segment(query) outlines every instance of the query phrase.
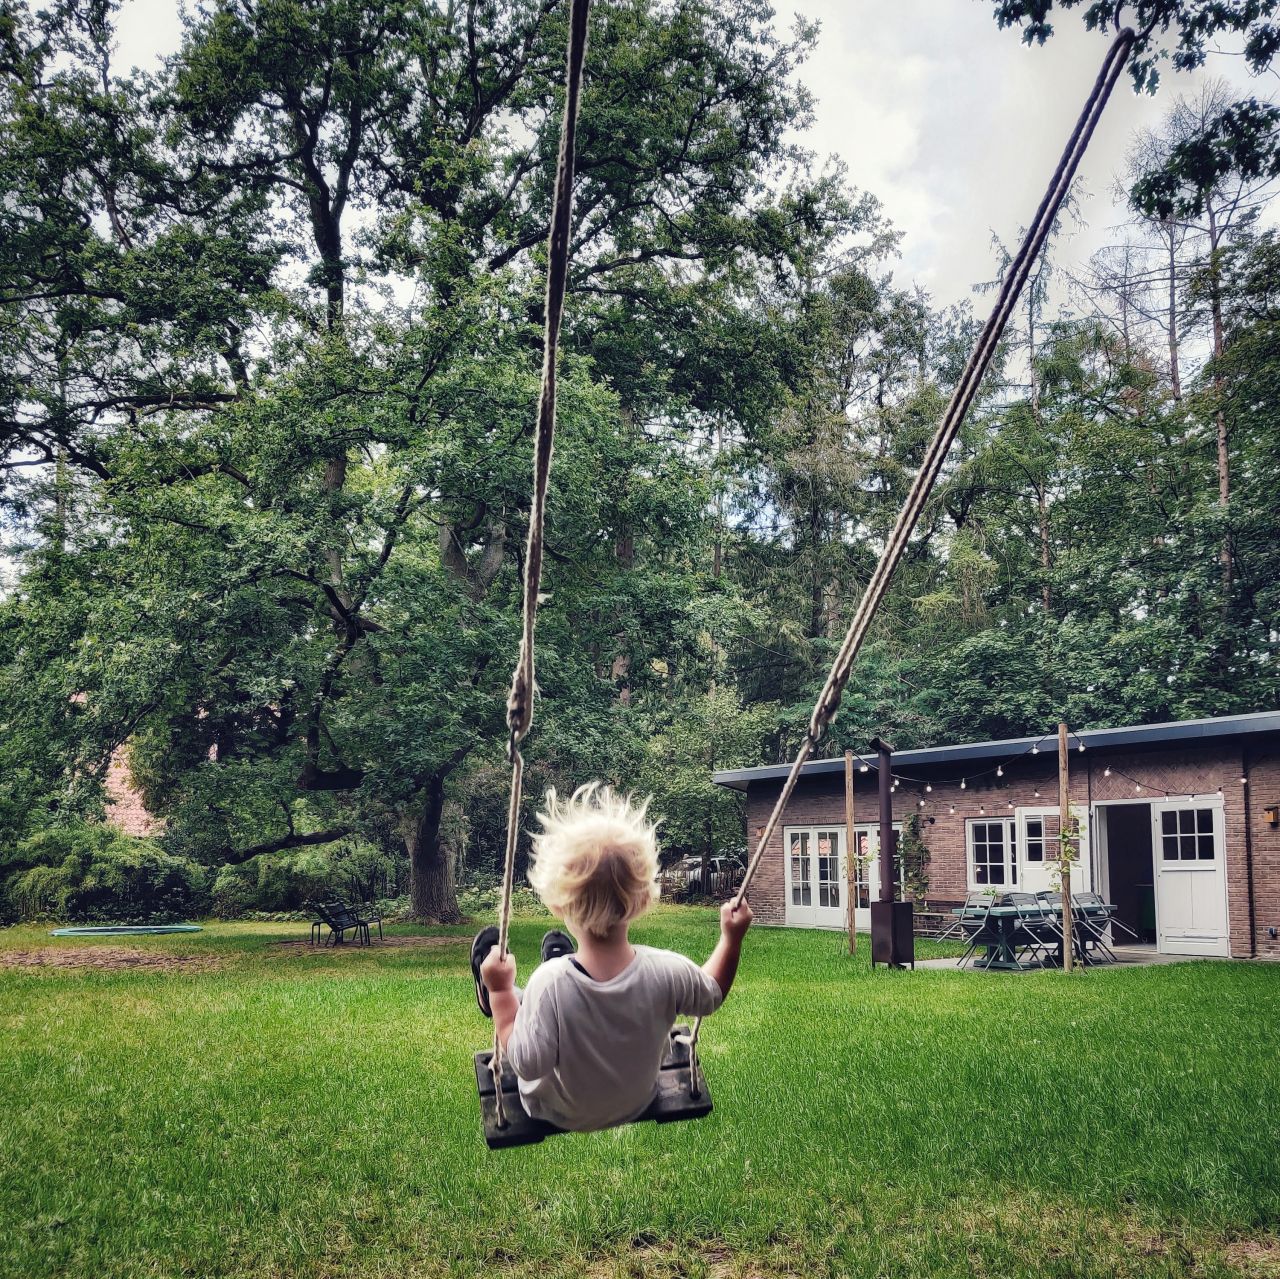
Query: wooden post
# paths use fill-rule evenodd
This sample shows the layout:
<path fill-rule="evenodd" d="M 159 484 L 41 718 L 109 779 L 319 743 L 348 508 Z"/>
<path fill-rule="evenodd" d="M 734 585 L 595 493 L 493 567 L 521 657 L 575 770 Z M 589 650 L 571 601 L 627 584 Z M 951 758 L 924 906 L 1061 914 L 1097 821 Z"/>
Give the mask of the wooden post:
<path fill-rule="evenodd" d="M 1068 731 L 1065 721 L 1058 724 L 1058 760 L 1060 827 L 1059 863 L 1061 874 L 1062 926 L 1064 939 L 1063 952 L 1064 971 L 1072 972 L 1074 963 L 1073 928 L 1071 907 L 1070 836 L 1073 830 L 1069 794 Z"/>
<path fill-rule="evenodd" d="M 847 749 L 844 754 L 845 772 L 846 875 L 848 948 L 850 956 L 856 953 L 857 930 L 856 925 L 857 853 L 854 820 L 854 783 L 853 752 Z"/>

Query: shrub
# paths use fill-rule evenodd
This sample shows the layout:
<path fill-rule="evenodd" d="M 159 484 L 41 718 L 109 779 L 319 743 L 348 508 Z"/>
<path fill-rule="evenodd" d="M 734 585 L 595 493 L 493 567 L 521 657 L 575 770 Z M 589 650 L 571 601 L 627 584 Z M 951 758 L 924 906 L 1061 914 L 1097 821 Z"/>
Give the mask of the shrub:
<path fill-rule="evenodd" d="M 11 911 L 20 919 L 48 917 L 78 921 L 98 920 L 125 923 L 169 921 L 203 913 L 208 903 L 208 872 L 193 862 L 167 854 L 155 840 L 126 836 L 110 827 L 79 822 L 49 827 L 21 842 L 14 858 L 28 866 L 10 877 L 4 893 Z"/>
<path fill-rule="evenodd" d="M 211 910 L 218 918 L 231 919 L 265 915 L 273 916 L 292 915 L 302 910 L 307 901 L 333 893 L 336 876 L 330 859 L 323 852 L 306 850 L 290 855 L 263 855 L 246 864 L 224 866 L 218 870 L 211 892 Z"/>

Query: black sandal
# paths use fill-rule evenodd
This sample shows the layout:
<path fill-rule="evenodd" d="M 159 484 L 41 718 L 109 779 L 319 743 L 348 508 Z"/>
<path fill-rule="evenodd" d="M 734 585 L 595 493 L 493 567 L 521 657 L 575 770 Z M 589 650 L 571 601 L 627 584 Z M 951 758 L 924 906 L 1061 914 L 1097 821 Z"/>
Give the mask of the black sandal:
<path fill-rule="evenodd" d="M 541 948 L 541 958 L 544 963 L 559 957 L 576 953 L 576 945 L 572 937 L 562 930 L 554 929 L 547 932 L 542 939 Z"/>
<path fill-rule="evenodd" d="M 488 990 L 481 977 L 480 968 L 492 948 L 498 944 L 500 937 L 499 929 L 495 926 L 490 925 L 481 930 L 474 938 L 471 949 L 471 967 L 475 984 L 475 990 L 478 1006 L 485 1017 L 492 1018 L 492 1012 Z"/>

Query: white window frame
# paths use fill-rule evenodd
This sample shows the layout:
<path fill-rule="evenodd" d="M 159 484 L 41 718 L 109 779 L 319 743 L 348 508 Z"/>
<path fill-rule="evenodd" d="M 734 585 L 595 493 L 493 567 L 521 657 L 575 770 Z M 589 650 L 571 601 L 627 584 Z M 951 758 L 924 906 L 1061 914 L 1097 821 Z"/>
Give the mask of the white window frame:
<path fill-rule="evenodd" d="M 986 816 L 965 818 L 965 838 L 968 882 L 971 892 L 992 888 L 1005 892 L 1017 890 L 1018 848 L 1018 820 L 1014 817 Z M 1001 863 L 983 862 L 984 866 L 1003 864 L 1005 880 L 1001 883 L 980 882 L 976 873 L 977 863 L 975 859 L 976 829 L 980 826 L 1000 826 L 1004 833 L 1004 857 Z M 983 843 L 989 846 L 989 841 L 984 839 Z"/>

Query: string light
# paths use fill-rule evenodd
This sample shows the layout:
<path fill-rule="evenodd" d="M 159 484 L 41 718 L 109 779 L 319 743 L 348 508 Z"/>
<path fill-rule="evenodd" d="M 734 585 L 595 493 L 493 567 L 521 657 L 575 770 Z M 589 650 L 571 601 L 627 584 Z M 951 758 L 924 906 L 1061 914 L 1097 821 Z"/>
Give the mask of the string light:
<path fill-rule="evenodd" d="M 1082 741 L 1078 741 L 1078 751 L 1082 753 L 1085 751 L 1085 745 Z"/>
<path fill-rule="evenodd" d="M 979 810 L 981 814 L 985 814 L 985 805 L 980 805 Z"/>
<path fill-rule="evenodd" d="M 1139 784 L 1135 784 L 1134 789 L 1135 793 L 1140 793 L 1143 787 Z"/>
<path fill-rule="evenodd" d="M 953 816 L 956 811 L 955 805 L 953 803 L 950 807 L 950 812 Z"/>
<path fill-rule="evenodd" d="M 918 800 L 918 805 L 921 809 L 925 807 L 925 800 L 922 798 Z"/>
<path fill-rule="evenodd" d="M 1036 798 L 1040 798 L 1040 792 L 1038 789 L 1034 790 L 1034 797 Z"/>
<path fill-rule="evenodd" d="M 1112 771 L 1109 765 L 1104 770 L 1104 776 L 1108 777 L 1111 776 Z"/>
<path fill-rule="evenodd" d="M 861 763 L 860 772 L 865 773 L 869 772 L 869 766 L 865 761 Z"/>
<path fill-rule="evenodd" d="M 963 790 L 967 788 L 967 783 L 965 779 L 961 779 L 959 788 Z"/>
<path fill-rule="evenodd" d="M 1039 754 L 1041 750 L 1038 743 L 1032 747 L 1032 754 Z"/>
<path fill-rule="evenodd" d="M 1249 780 L 1247 776 L 1241 776 L 1239 780 L 1242 785 L 1247 785 Z"/>
<path fill-rule="evenodd" d="M 932 785 L 927 783 L 925 787 L 926 792 L 932 792 Z"/>
<path fill-rule="evenodd" d="M 998 764 L 996 772 L 997 777 L 1003 777 L 1004 773 L 1003 766 Z"/>

